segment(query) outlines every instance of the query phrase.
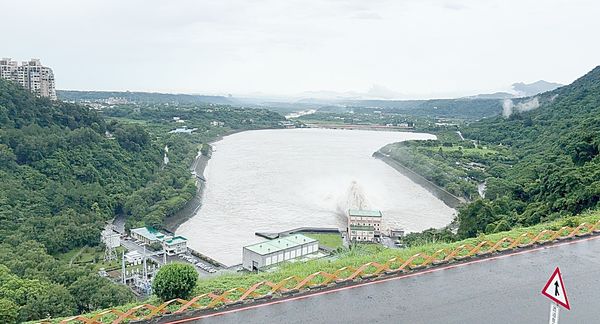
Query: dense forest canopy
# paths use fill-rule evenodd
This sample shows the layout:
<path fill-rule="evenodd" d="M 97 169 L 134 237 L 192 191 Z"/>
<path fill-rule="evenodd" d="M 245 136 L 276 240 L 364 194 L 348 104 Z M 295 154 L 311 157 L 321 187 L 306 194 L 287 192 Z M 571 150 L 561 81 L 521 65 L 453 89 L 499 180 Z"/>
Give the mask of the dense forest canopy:
<path fill-rule="evenodd" d="M 146 132 L 139 127 L 106 122 L 96 113 L 84 107 L 35 97 L 15 84 L 0 79 L 0 205 L 0 299 L 15 308 L 6 311 L 14 311 L 18 321 L 54 316 L 65 315 L 132 300 L 134 295 L 125 287 L 116 285 L 106 279 L 91 274 L 91 270 L 84 267 L 71 268 L 53 256 L 77 247 L 99 244 L 101 231 L 105 222 L 113 217 L 115 210 L 125 203 L 127 197 L 152 179 L 160 164 L 160 152 L 151 142 Z M 110 301 L 101 295 L 109 291 L 115 292 L 115 299 Z M 88 290 L 87 296 L 76 293 L 77 289 Z M 112 140 L 105 135 L 107 131 L 116 134 Z"/>
<path fill-rule="evenodd" d="M 436 141 L 413 141 L 387 145 L 382 151 L 452 193 L 472 200 L 459 210 L 457 238 L 471 237 L 479 234 L 503 231 L 516 226 L 526 226 L 566 216 L 576 215 L 586 210 L 599 208 L 600 189 L 600 66 L 571 84 L 515 103 L 511 102 L 506 103 L 510 109 L 501 116 L 475 122 L 464 127 L 438 132 L 441 137 Z M 479 197 L 481 185 L 485 185 L 484 197 Z M 433 230 L 424 234 L 424 238 L 435 234 Z M 439 237 L 448 239 L 452 236 L 440 233 Z M 460 129 L 464 139 L 456 133 Z"/>
<path fill-rule="evenodd" d="M 380 151 L 450 192 L 469 201 L 459 209 L 458 221 L 443 229 L 430 229 L 421 233 L 412 233 L 403 239 L 409 245 L 417 245 L 424 242 L 456 240 L 481 234 L 505 231 L 514 227 L 531 225 L 564 217 L 577 215 L 587 210 L 600 208 L 600 66 L 569 85 L 531 97 L 505 102 L 503 115 L 462 125 L 458 124 L 431 130 L 438 135 L 438 140 L 401 142 L 388 145 Z M 457 228 L 457 234 L 450 229 Z"/>
<path fill-rule="evenodd" d="M 386 112 L 390 112 L 403 113 L 415 117 L 449 118 L 470 119 L 478 119 L 496 116 L 502 112 L 502 101 L 497 99 L 480 99 L 459 98 L 455 99 L 410 100 L 360 100 L 344 102 L 344 105 L 356 112 L 362 109 L 379 110 Z M 320 108 L 319 111 L 339 111 L 340 107 L 328 107 Z"/>
<path fill-rule="evenodd" d="M 577 214 L 587 209 L 598 207 L 600 195 L 600 66 L 596 68 L 570 85 L 539 95 L 540 107 L 528 112 L 514 113 L 507 118 L 500 117 L 472 124 L 464 129 L 463 133 L 467 138 L 491 144 L 509 146 L 517 159 L 512 166 L 497 169 L 495 176 L 489 178 L 486 199 L 465 208 L 460 214 L 461 228 L 464 235 L 473 235 L 480 231 L 484 231 L 488 224 L 507 222 L 509 226 L 533 224 L 562 215 Z"/>
<path fill-rule="evenodd" d="M 200 143 L 232 130 L 277 127 L 284 118 L 278 114 L 262 110 L 248 110 L 224 106 L 198 107 L 194 105 L 153 104 L 115 108 L 104 113 L 115 118 L 105 119 L 100 113 L 80 105 L 38 98 L 11 82 L 0 80 L 0 213 L 0 317 L 18 321 L 69 315 L 117 305 L 131 301 L 134 297 L 129 289 L 97 275 L 97 266 L 93 264 L 72 264 L 67 256 L 99 246 L 100 234 L 106 223 L 119 214 L 127 218 L 128 225 L 148 225 L 160 228 L 166 218 L 172 215 L 196 194 L 195 182 L 189 171 L 189 166 L 197 154 Z M 202 128 L 202 132 L 193 136 L 168 133 L 175 125 L 174 116 L 191 119 L 191 126 Z M 163 160 L 168 146 L 169 164 Z M 221 121 L 216 128 L 210 122 L 216 120 Z"/>

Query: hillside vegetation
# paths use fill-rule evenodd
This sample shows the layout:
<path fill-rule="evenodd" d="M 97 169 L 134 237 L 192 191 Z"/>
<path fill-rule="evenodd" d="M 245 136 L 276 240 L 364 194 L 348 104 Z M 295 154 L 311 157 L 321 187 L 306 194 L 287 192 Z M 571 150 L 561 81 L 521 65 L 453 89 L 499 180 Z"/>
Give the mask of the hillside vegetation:
<path fill-rule="evenodd" d="M 481 231 L 485 231 L 488 224 L 498 224 L 505 221 L 510 227 L 517 225 L 529 225 L 556 218 L 562 215 L 578 214 L 585 210 L 598 207 L 600 193 L 600 66 L 569 85 L 541 95 L 539 99 L 541 106 L 536 110 L 513 114 L 507 118 L 500 117 L 474 124 L 464 129 L 463 133 L 467 138 L 496 145 L 509 146 L 516 158 L 515 163 L 508 167 L 499 165 L 492 176 L 487 179 L 488 187 L 485 198 L 466 207 L 460 213 L 460 234 L 467 236 L 472 236 Z"/>
<path fill-rule="evenodd" d="M 166 218 L 175 214 L 196 194 L 196 184 L 188 169 L 201 144 L 232 131 L 248 129 L 277 127 L 284 118 L 274 112 L 211 105 L 137 104 L 115 107 L 106 111 L 107 119 L 87 107 L 35 97 L 15 84 L 0 79 L 0 214 L 0 320 L 10 322 L 71 315 L 130 302 L 135 299 L 129 289 L 97 275 L 99 267 L 100 234 L 106 223 L 118 215 L 127 219 L 126 227 L 149 225 L 161 229 Z M 175 116 L 187 119 L 185 124 L 198 130 L 193 134 L 170 134 L 170 130 L 181 124 L 172 121 Z M 86 250 L 85 258 L 78 252 Z M 162 158 L 167 153 L 168 163 Z M 220 121 L 216 127 L 212 121 Z M 70 262 L 74 259 L 87 261 Z"/>
<path fill-rule="evenodd" d="M 100 116 L 84 107 L 37 98 L 12 83 L 0 80 L 0 197 L 0 302 L 8 306 L 3 311 L 14 312 L 17 321 L 71 314 L 130 301 L 134 298 L 129 290 L 96 275 L 87 267 L 71 267 L 53 256 L 86 245 L 97 245 L 104 225 L 125 202 L 127 196 L 152 180 L 160 164 L 159 150 L 153 146 L 147 133 L 139 127 L 117 124 L 106 124 Z M 106 138 L 105 131 L 113 132 L 115 139 Z"/>
<path fill-rule="evenodd" d="M 393 144 L 381 150 L 439 185 L 458 195 L 474 200 L 459 210 L 459 221 L 458 238 L 472 237 L 482 233 L 498 232 L 517 226 L 527 226 L 597 208 L 600 196 L 600 66 L 571 84 L 520 102 L 539 102 L 539 108 L 528 111 L 516 109 L 509 117 L 501 116 L 473 123 L 461 129 L 465 139 L 445 137 L 440 141 L 417 141 Z M 486 182 L 485 198 L 478 198 L 476 184 Z"/>

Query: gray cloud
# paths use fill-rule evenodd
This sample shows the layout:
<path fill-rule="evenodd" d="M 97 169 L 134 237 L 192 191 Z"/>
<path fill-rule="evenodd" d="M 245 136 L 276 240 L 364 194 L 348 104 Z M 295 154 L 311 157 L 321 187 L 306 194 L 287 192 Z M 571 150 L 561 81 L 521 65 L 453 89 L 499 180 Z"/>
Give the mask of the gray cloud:
<path fill-rule="evenodd" d="M 364 12 L 360 12 L 354 15 L 353 18 L 359 19 L 363 19 L 378 20 L 383 19 L 382 16 L 377 13 L 373 12 L 369 12 L 368 11 Z"/>
<path fill-rule="evenodd" d="M 443 4 L 443 6 L 444 8 L 452 10 L 460 10 L 467 9 L 467 6 L 463 4 L 454 2 L 447 2 Z"/>
<path fill-rule="evenodd" d="M 537 0 L 408 0 L 390 1 L 338 0 L 235 0 L 223 1 L 189 0 L 168 1 L 156 0 L 52 0 L 21 0 L 3 2 L 3 12 L 7 12 L 0 21 L 4 44 L 0 55 L 22 60 L 37 57 L 54 68 L 59 88 L 82 89 L 122 89 L 206 93 L 229 93 L 240 94 L 258 91 L 266 93 L 291 94 L 309 90 L 367 91 L 372 84 L 379 84 L 412 97 L 461 96 L 498 89 L 517 80 L 528 82 L 544 79 L 567 83 L 598 64 L 600 44 L 589 41 L 600 28 L 600 4 L 591 0 L 547 0 L 542 7 Z M 540 44 L 562 44 L 547 52 L 531 47 L 532 37 Z M 27 8 L 27 20 L 22 17 L 23 9 Z M 527 51 L 511 50 L 526 47 Z"/>

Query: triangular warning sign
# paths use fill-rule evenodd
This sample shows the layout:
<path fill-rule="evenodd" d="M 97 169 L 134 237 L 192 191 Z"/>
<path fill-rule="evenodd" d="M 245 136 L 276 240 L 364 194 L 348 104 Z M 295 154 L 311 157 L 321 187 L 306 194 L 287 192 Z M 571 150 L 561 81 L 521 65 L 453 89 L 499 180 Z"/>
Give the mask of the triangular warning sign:
<path fill-rule="evenodd" d="M 568 310 L 570 310 L 570 307 L 565 288 L 563 282 L 562 278 L 561 273 L 558 267 L 557 267 L 542 291 L 542 294 L 546 296 L 558 304 L 564 307 Z"/>

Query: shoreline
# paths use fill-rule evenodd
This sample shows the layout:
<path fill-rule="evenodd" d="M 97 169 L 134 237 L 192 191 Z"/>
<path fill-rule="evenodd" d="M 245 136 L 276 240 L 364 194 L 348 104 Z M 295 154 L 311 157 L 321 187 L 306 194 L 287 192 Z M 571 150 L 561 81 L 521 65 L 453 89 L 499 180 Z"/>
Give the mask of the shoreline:
<path fill-rule="evenodd" d="M 408 168 L 397 161 L 384 154 L 379 150 L 373 153 L 373 157 L 377 158 L 405 176 L 415 183 L 428 191 L 443 202 L 449 207 L 456 210 L 459 205 L 466 203 L 465 199 L 456 196 L 443 189 L 414 171 Z"/>
<path fill-rule="evenodd" d="M 202 201 L 204 190 L 206 185 L 203 174 L 210 158 L 199 153 L 189 170 L 196 172 L 196 194 L 178 211 L 172 216 L 165 219 L 164 224 L 165 229 L 173 233 L 178 229 L 178 227 L 194 216 L 202 205 Z"/>
<path fill-rule="evenodd" d="M 164 228 L 168 231 L 175 233 L 178 228 L 184 223 L 196 215 L 200 207 L 201 209 L 204 192 L 206 185 L 206 180 L 204 176 L 204 172 L 210 159 L 210 156 L 204 156 L 198 151 L 196 157 L 190 166 L 190 172 L 196 172 L 196 186 L 197 188 L 196 193 L 193 198 L 188 201 L 183 207 L 172 216 L 165 219 L 164 222 Z M 243 130 L 235 130 L 229 131 L 224 134 L 218 136 L 206 143 L 206 144 L 211 146 L 210 155 L 212 155 L 212 145 L 216 142 L 221 141 L 224 137 L 246 131 L 252 130 L 254 129 L 245 129 Z"/>
<path fill-rule="evenodd" d="M 204 156 L 198 151 L 196 158 L 190 167 L 190 171 L 196 173 L 196 182 L 197 188 L 195 196 L 185 204 L 183 208 L 170 217 L 164 220 L 164 225 L 165 229 L 173 233 L 184 223 L 196 215 L 199 209 L 201 208 L 207 180 L 203 176 L 211 156 Z M 451 208 L 455 209 L 466 202 L 464 199 L 455 196 L 413 171 L 407 168 L 379 151 L 375 151 L 373 156 L 407 177 L 411 180 L 431 193 Z M 251 130 L 235 130 L 216 137 L 206 144 L 211 145 L 227 136 Z"/>

